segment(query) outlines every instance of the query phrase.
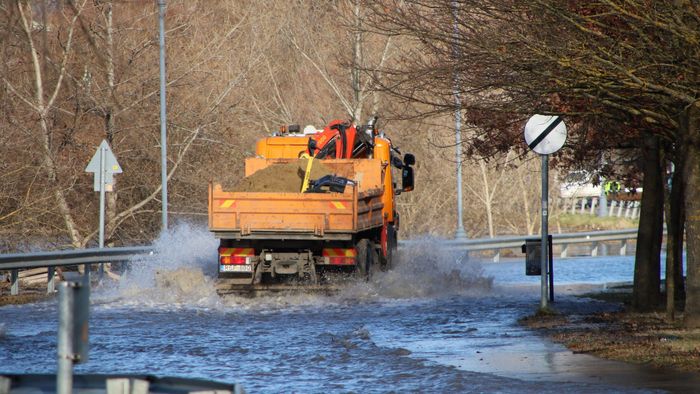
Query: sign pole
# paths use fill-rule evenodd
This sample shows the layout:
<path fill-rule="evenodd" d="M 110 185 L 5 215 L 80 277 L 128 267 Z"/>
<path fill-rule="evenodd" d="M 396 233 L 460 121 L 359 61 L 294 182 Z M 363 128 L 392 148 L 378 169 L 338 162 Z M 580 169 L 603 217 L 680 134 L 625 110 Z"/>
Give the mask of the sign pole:
<path fill-rule="evenodd" d="M 108 191 L 112 192 L 114 184 L 113 174 L 123 173 L 118 163 L 116 158 L 112 152 L 107 141 L 103 140 L 88 164 L 85 171 L 89 173 L 94 173 L 94 185 L 93 190 L 100 192 L 99 203 L 99 248 L 104 248 L 105 208 L 105 193 Z M 104 268 L 101 263 L 99 266 L 99 279 L 102 280 L 104 272 Z M 89 283 L 89 265 L 85 264 L 86 283 Z"/>
<path fill-rule="evenodd" d="M 540 306 L 542 310 L 546 309 L 548 305 L 548 286 L 549 258 L 551 251 L 549 247 L 548 220 L 548 155 L 557 151 L 564 145 L 567 133 L 565 124 L 560 116 L 550 116 L 537 114 L 531 117 L 525 126 L 524 132 L 525 136 L 525 141 L 530 149 L 541 156 L 542 191 L 541 202 L 541 234 L 540 249 L 541 265 L 540 269 L 541 279 L 541 302 Z M 553 278 L 549 277 L 552 281 L 549 286 L 553 291 Z"/>
<path fill-rule="evenodd" d="M 541 309 L 546 309 L 548 300 L 547 288 L 548 258 L 548 245 L 549 247 L 548 238 L 548 155 L 544 153 L 541 157 L 542 189 L 541 208 L 541 305 Z"/>
<path fill-rule="evenodd" d="M 100 146 L 100 191 L 99 224 L 99 248 L 104 248 L 105 205 L 106 172 L 106 158 L 107 154 L 105 146 Z M 104 269 L 103 264 L 99 264 L 98 279 L 102 280 L 104 273 Z"/>
<path fill-rule="evenodd" d="M 100 198 L 99 205 L 100 203 L 99 212 L 99 248 L 104 248 L 104 229 L 105 213 L 104 215 L 105 207 L 105 174 L 106 170 L 105 166 L 106 150 L 103 146 L 100 149 Z"/>

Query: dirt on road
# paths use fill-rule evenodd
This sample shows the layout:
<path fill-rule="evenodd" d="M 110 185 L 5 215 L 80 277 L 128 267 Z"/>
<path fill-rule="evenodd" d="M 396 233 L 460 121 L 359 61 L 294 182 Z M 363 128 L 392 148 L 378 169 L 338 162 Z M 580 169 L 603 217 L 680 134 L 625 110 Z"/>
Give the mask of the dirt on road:
<path fill-rule="evenodd" d="M 700 329 L 687 329 L 682 326 L 682 316 L 677 316 L 674 321 L 668 321 L 663 311 L 647 313 L 634 313 L 623 307 L 616 311 L 580 313 L 573 309 L 551 313 L 541 313 L 521 319 L 520 324 L 541 331 L 554 341 L 563 344 L 575 353 L 585 353 L 608 359 L 651 366 L 658 368 L 669 368 L 685 372 L 700 373 Z M 604 299 L 619 299 L 619 294 L 609 294 L 601 293 L 593 296 Z"/>
<path fill-rule="evenodd" d="M 16 304 L 25 304 L 49 299 L 55 296 L 46 293 L 46 285 L 40 286 L 24 286 L 20 288 L 20 293 L 17 295 L 10 295 L 10 284 L 7 282 L 0 282 L 0 306 Z"/>

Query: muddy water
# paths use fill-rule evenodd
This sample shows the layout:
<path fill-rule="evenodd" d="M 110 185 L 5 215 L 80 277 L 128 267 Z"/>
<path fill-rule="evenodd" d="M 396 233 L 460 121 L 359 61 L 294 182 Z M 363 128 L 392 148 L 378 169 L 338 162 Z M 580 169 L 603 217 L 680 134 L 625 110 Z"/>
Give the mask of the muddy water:
<path fill-rule="evenodd" d="M 600 360 L 584 355 L 575 355 L 516 325 L 517 318 L 532 312 L 538 304 L 539 289 L 521 278 L 508 263 L 489 265 L 467 260 L 459 256 L 436 253 L 434 239 L 414 249 L 403 250 L 400 263 L 394 271 L 379 274 L 369 283 L 350 283 L 335 296 L 295 294 L 250 299 L 231 297 L 221 299 L 213 291 L 211 261 L 215 261 L 216 241 L 200 229 L 181 227 L 160 239 L 160 260 L 142 264 L 137 262 L 119 284 L 94 291 L 90 327 L 90 361 L 75 368 L 80 373 L 149 373 L 164 376 L 186 376 L 242 383 L 249 392 L 533 392 L 655 392 L 663 388 L 685 393 L 700 387 L 697 380 Z M 13 373 L 55 372 L 56 322 L 55 303 L 0 307 L 0 371 Z M 559 289 L 558 306 L 564 308 L 592 307 L 564 294 L 580 287 L 575 277 Z M 605 282 L 604 275 L 585 282 L 596 284 Z M 593 304 L 593 308 L 607 308 L 601 304 Z M 632 264 L 621 260 L 620 267 Z"/>

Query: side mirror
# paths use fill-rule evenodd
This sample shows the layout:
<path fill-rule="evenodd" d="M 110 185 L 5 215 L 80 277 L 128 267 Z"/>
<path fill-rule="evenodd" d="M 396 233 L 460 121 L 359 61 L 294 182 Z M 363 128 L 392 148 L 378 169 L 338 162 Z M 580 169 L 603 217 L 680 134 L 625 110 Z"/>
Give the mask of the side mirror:
<path fill-rule="evenodd" d="M 415 156 L 412 154 L 408 153 L 404 155 L 404 160 L 405 165 L 410 166 L 414 165 L 415 163 Z"/>
<path fill-rule="evenodd" d="M 413 168 L 406 166 L 405 165 L 402 171 L 402 187 L 403 191 L 412 191 L 414 188 L 414 179 Z"/>
<path fill-rule="evenodd" d="M 399 157 L 395 156 L 392 155 L 391 160 L 392 165 L 395 167 L 400 169 L 404 167 L 404 165 L 402 161 Z"/>

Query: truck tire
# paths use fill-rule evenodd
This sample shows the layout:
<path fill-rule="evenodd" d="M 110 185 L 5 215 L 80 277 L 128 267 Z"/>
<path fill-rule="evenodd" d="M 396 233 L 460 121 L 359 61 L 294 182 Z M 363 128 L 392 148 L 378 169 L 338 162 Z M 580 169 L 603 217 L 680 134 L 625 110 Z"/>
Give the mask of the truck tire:
<path fill-rule="evenodd" d="M 394 226 L 390 224 L 387 227 L 387 237 L 386 256 L 383 255 L 380 250 L 379 257 L 380 265 L 382 272 L 393 268 L 393 260 L 394 260 L 397 247 L 397 236 L 396 231 Z"/>
<path fill-rule="evenodd" d="M 356 251 L 357 253 L 356 258 L 355 273 L 357 277 L 365 280 L 369 280 L 370 274 L 372 271 L 372 267 L 376 261 L 375 257 L 376 253 L 371 242 L 367 239 L 360 239 L 356 245 Z"/>

